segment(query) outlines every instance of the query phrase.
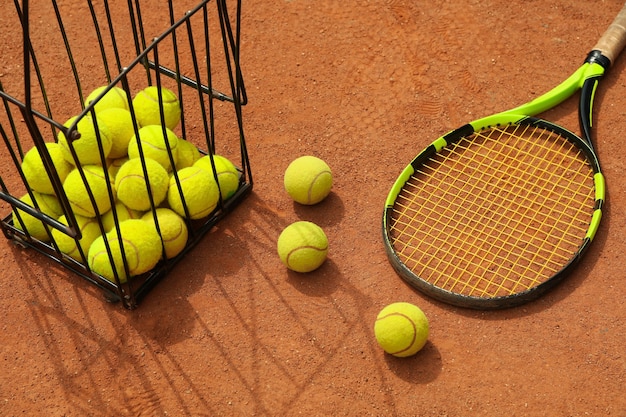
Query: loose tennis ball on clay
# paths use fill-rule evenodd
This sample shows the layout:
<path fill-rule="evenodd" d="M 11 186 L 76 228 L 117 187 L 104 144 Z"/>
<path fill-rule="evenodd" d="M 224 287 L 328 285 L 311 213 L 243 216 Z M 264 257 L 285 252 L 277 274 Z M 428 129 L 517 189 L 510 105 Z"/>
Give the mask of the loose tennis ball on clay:
<path fill-rule="evenodd" d="M 46 171 L 38 149 L 33 146 L 25 155 L 21 166 L 25 177 L 31 189 L 44 194 L 55 194 L 50 177 Z M 45 145 L 53 163 L 53 169 L 57 174 L 62 184 L 73 167 L 67 160 L 66 162 L 61 146 L 57 143 L 45 143 Z"/>
<path fill-rule="evenodd" d="M 209 215 L 215 208 L 219 201 L 219 191 L 218 186 L 212 174 L 198 167 L 191 166 L 177 171 L 177 175 L 182 191 L 183 198 L 189 212 L 189 219 L 200 219 Z M 180 191 L 176 180 L 176 176 L 172 176 L 170 180 L 167 198 L 170 208 L 180 215 L 184 217 L 186 216 Z"/>
<path fill-rule="evenodd" d="M 88 264 L 92 271 L 111 281 L 115 281 L 115 271 L 117 271 L 120 282 L 125 283 L 128 277 L 125 272 L 122 254 L 122 247 L 128 266 L 130 276 L 136 276 L 149 271 L 155 267 L 161 257 L 162 251 L 160 239 L 154 227 L 140 219 L 131 219 L 119 223 L 120 235 L 115 229 L 103 236 L 98 237 L 91 245 L 88 255 Z M 108 241 L 113 259 L 112 265 L 105 243 L 105 235 Z"/>
<path fill-rule="evenodd" d="M 184 139 L 179 138 L 178 147 L 178 158 L 176 166 L 177 170 L 191 166 L 201 157 L 201 155 L 197 147 L 192 143 Z"/>
<path fill-rule="evenodd" d="M 320 202 L 327 197 L 331 190 L 333 183 L 333 179 L 331 170 L 327 164 L 322 160 L 313 156 L 302 156 L 291 162 L 284 174 L 284 183 L 285 189 L 295 202 L 306 205 L 312 205 Z"/>
<path fill-rule="evenodd" d="M 96 112 L 112 108 L 118 108 L 126 110 L 129 110 L 129 99 L 124 89 L 114 86 L 95 104 L 94 108 Z M 102 86 L 93 90 L 85 99 L 85 106 L 89 105 L 93 101 L 101 94 L 103 93 L 108 86 Z"/>
<path fill-rule="evenodd" d="M 77 246 L 75 239 L 56 229 L 52 229 L 52 235 L 60 251 L 68 255 L 76 260 L 81 261 L 82 259 L 79 249 L 79 245 L 82 250 L 84 255 L 87 256 L 90 247 L 94 240 L 101 235 L 101 231 L 97 219 L 75 215 L 75 217 L 82 235 Z M 68 221 L 65 215 L 61 216 L 58 221 L 68 226 Z"/>
<path fill-rule="evenodd" d="M 79 172 L 80 168 L 76 168 L 69 173 L 63 185 L 64 190 L 74 213 L 86 217 L 95 217 L 103 214 L 110 210 L 112 200 L 109 195 L 109 190 L 103 167 L 99 165 L 85 165 L 82 168 L 87 181 L 86 185 Z M 93 205 L 88 193 L 88 188 L 92 192 L 96 205 Z M 111 183 L 111 191 L 114 192 L 114 187 Z"/>
<path fill-rule="evenodd" d="M 163 202 L 167 194 L 170 179 L 168 173 L 159 163 L 152 159 L 148 158 L 144 160 L 147 176 L 145 176 L 141 159 L 130 159 L 120 167 L 115 179 L 115 187 L 118 199 L 131 209 L 141 211 L 146 211 L 152 208 L 149 191 L 150 191 L 153 201 L 155 207 Z"/>
<path fill-rule="evenodd" d="M 186 246 L 188 238 L 188 228 L 183 218 L 171 209 L 163 208 L 157 208 L 155 212 L 152 211 L 145 213 L 142 219 L 152 225 L 156 230 L 156 224 L 154 218 L 154 213 L 156 213 L 160 234 L 164 245 L 166 258 L 170 259 L 178 255 Z"/>
<path fill-rule="evenodd" d="M 123 203 L 121 201 L 117 201 L 114 207 L 103 215 L 101 218 L 105 232 L 108 232 L 114 229 L 115 223 L 114 210 L 115 208 L 115 214 L 117 217 L 117 222 L 120 223 L 123 221 L 130 219 L 140 219 L 144 213 L 144 211 L 135 210 L 128 207 Z"/>
<path fill-rule="evenodd" d="M 305 221 L 298 221 L 286 227 L 281 233 L 278 239 L 277 246 L 279 256 L 282 262 L 290 269 L 297 272 L 310 272 L 320 267 L 324 262 L 327 256 L 328 248 L 328 242 L 327 237 L 322 229 L 317 225 L 311 222 Z"/>
<path fill-rule="evenodd" d="M 225 200 L 231 197 L 237 190 L 239 186 L 239 172 L 231 161 L 224 157 L 219 155 L 213 155 L 213 159 L 216 171 L 222 197 Z M 213 175 L 213 170 L 211 162 L 211 156 L 207 155 L 197 160 L 193 165 L 201 168 Z"/>
<path fill-rule="evenodd" d="M 31 236 L 43 242 L 50 242 L 50 236 L 46 230 L 43 222 L 21 210 L 17 209 L 20 217 L 26 229 Z M 45 214 L 56 219 L 62 214 L 62 208 L 57 198 L 52 195 L 42 194 L 32 190 L 33 196 L 38 205 L 40 211 Z M 27 193 L 20 198 L 21 201 L 35 208 L 32 197 Z M 15 211 L 13 214 L 13 224 L 18 230 L 23 230 L 22 225 L 18 219 Z M 52 231 L 54 229 L 49 225 L 48 230 Z"/>
<path fill-rule="evenodd" d="M 162 126 L 156 125 L 144 126 L 138 131 L 139 137 L 138 141 L 135 135 L 131 138 L 128 148 L 128 155 L 130 159 L 138 158 L 141 156 L 139 150 L 139 143 L 140 142 L 144 158 L 149 158 L 153 159 L 162 165 L 168 172 L 172 172 L 172 166 L 168 150 L 168 144 L 175 165 L 178 157 L 178 137 L 170 130 L 166 128 L 164 135 Z"/>
<path fill-rule="evenodd" d="M 384 351 L 394 356 L 401 357 L 405 357 L 413 355 L 423 348 L 427 341 L 429 334 L 429 323 L 427 318 L 420 308 L 412 304 L 404 302 L 397 302 L 389 305 L 382 309 L 377 317 L 374 328 L 375 336 L 377 341 Z"/>
<path fill-rule="evenodd" d="M 77 130 L 80 135 L 78 139 L 71 141 L 77 156 L 79 164 L 84 165 L 101 165 L 100 150 L 100 143 L 105 159 L 111 151 L 112 145 L 111 134 L 106 124 L 97 117 L 96 120 L 98 127 L 99 137 L 96 132 L 95 123 L 91 116 L 87 115 L 77 122 Z M 70 150 L 70 146 L 64 133 L 61 130 L 58 134 L 58 143 L 62 146 L 64 158 L 73 165 L 76 165 L 76 161 L 73 157 Z M 70 127 L 76 119 L 76 115 L 64 123 L 64 127 Z"/>
<path fill-rule="evenodd" d="M 136 94 L 133 100 L 133 104 L 134 110 L 137 120 L 141 126 L 156 125 L 161 125 L 161 120 L 159 98 L 159 89 L 155 86 L 150 86 Z M 180 121 L 181 115 L 181 110 L 179 101 L 174 92 L 162 86 L 160 92 L 162 97 L 165 126 L 173 131 Z"/>
<path fill-rule="evenodd" d="M 109 131 L 112 144 L 111 149 L 108 155 L 108 158 L 113 159 L 122 158 L 127 156 L 129 143 L 135 132 L 131 114 L 128 110 L 120 108 L 108 108 L 97 113 L 98 120 L 101 120 L 107 127 Z"/>

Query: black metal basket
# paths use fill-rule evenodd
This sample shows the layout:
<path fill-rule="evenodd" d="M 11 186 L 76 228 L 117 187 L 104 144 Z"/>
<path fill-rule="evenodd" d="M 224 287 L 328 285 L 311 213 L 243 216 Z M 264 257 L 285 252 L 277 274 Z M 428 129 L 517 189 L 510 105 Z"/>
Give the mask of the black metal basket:
<path fill-rule="evenodd" d="M 101 289 L 109 301 L 122 301 L 125 308 L 134 309 L 141 300 L 200 240 L 218 222 L 249 194 L 252 188 L 252 178 L 242 125 L 242 107 L 247 101 L 239 60 L 241 0 L 195 0 L 187 10 L 181 1 L 168 0 L 157 8 L 162 17 L 155 22 L 154 2 L 146 0 L 87 0 L 78 6 L 54 0 L 31 9 L 28 0 L 15 0 L 15 15 L 1 18 L 14 20 L 15 32 L 11 38 L 23 54 L 23 78 L 14 85 L 0 83 L 0 135 L 5 146 L 2 155 L 3 168 L 0 172 L 0 198 L 5 201 L 7 210 L 0 224 L 6 237 L 19 245 L 38 251 Z M 189 234 L 184 250 L 167 260 L 164 245 L 162 258 L 151 270 L 133 276 L 122 244 L 123 275 L 113 268 L 114 277 L 104 278 L 89 267 L 88 250 L 78 245 L 82 232 L 46 144 L 58 141 L 59 132 L 65 135 L 74 164 L 82 179 L 86 181 L 84 168 L 79 162 L 74 144 L 81 136 L 81 120 L 86 119 L 94 125 L 97 144 L 97 158 L 107 180 L 107 197 L 112 208 L 113 229 L 120 233 L 121 213 L 117 213 L 113 175 L 108 168 L 110 164 L 98 127 L 96 107 L 110 90 L 121 88 L 130 99 L 128 105 L 135 136 L 140 128 L 132 101 L 137 92 L 148 86 L 155 86 L 161 91 L 166 88 L 175 93 L 180 104 L 182 118 L 173 132 L 182 140 L 192 143 L 202 156 L 209 158 L 214 180 L 219 183 L 214 157 L 218 154 L 229 158 L 236 167 L 239 178 L 237 192 L 227 197 L 220 196 L 215 209 L 206 217 L 190 221 L 187 204 L 183 198 L 184 220 Z M 33 147 L 37 148 L 52 187 L 50 195 L 57 200 L 61 210 L 54 215 L 41 207 L 46 203 L 41 195 L 34 191 L 22 168 L 23 156 Z M 73 239 L 79 248 L 78 255 L 70 256 L 58 249 L 55 230 Z M 167 144 L 166 153 L 174 167 L 170 175 L 176 186 L 180 187 L 175 155 Z M 32 234 L 24 221 L 29 215 L 41 222 L 42 233 Z M 165 117 L 163 93 L 158 93 L 159 119 L 164 133 Z M 107 236 L 102 214 L 96 209 L 96 219 L 100 233 Z M 104 87 L 94 100 L 86 104 L 84 98 L 97 87 Z M 161 205 L 155 202 L 147 181 L 151 212 Z M 142 168 L 146 174 L 145 154 L 138 145 Z M 89 200 L 95 207 L 97 202 L 92 190 L 87 186 Z M 150 20 L 142 18 L 142 13 L 151 6 Z M 114 260 L 109 243 L 105 243 L 109 259 Z M 45 15 L 46 28 L 35 21 Z M 59 221 L 58 213 L 65 216 L 66 221 Z"/>

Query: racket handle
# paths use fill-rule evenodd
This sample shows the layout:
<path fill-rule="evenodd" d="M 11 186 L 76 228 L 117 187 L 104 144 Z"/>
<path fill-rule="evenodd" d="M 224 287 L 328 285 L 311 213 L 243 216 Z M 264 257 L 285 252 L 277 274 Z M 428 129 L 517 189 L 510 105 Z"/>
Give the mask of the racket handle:
<path fill-rule="evenodd" d="M 599 51 L 613 63 L 622 50 L 626 45 L 626 3 L 612 23 L 602 36 L 593 49 Z"/>

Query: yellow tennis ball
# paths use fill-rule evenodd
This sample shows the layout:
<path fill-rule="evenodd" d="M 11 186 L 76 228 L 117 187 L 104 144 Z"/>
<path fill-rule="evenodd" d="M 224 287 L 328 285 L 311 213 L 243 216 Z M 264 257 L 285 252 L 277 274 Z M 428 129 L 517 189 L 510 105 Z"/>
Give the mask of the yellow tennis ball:
<path fill-rule="evenodd" d="M 113 107 L 98 112 L 97 116 L 99 121 L 102 121 L 107 127 L 109 131 L 112 144 L 111 149 L 107 158 L 113 159 L 122 158 L 128 156 L 128 148 L 130 140 L 135 134 L 131 113 L 127 109 Z"/>
<path fill-rule="evenodd" d="M 136 94 L 133 100 L 133 106 L 138 123 L 142 126 L 155 125 L 161 125 L 160 106 L 159 101 L 159 89 L 155 86 L 150 86 Z M 179 101 L 175 93 L 167 88 L 161 87 L 160 94 L 162 97 L 165 126 L 173 131 L 180 121 L 181 115 L 181 109 Z"/>
<path fill-rule="evenodd" d="M 191 166 L 201 157 L 201 155 L 197 147 L 192 143 L 182 138 L 179 138 L 178 145 L 178 160 L 176 166 L 177 170 Z"/>
<path fill-rule="evenodd" d="M 313 205 L 318 203 L 327 197 L 331 190 L 333 183 L 333 179 L 331 170 L 327 164 L 322 160 L 316 157 L 307 155 L 298 158 L 291 162 L 284 173 L 284 187 L 293 200 L 301 204 L 308 205 Z"/>
<path fill-rule="evenodd" d="M 131 159 L 121 166 L 116 176 L 115 183 L 115 187 L 118 199 L 131 209 L 141 211 L 146 211 L 152 208 L 149 191 L 152 195 L 154 206 L 157 206 L 163 202 L 167 194 L 170 179 L 168 173 L 159 163 L 152 159 L 148 158 L 144 160 L 146 169 L 147 177 L 144 174 L 142 159 Z"/>
<path fill-rule="evenodd" d="M 117 218 L 118 223 L 130 219 L 140 219 L 144 213 L 144 211 L 135 210 L 128 207 L 120 201 L 117 201 L 114 207 Z M 114 212 L 113 208 L 101 216 L 101 220 L 106 233 L 114 229 L 115 221 Z"/>
<path fill-rule="evenodd" d="M 420 308 L 412 304 L 404 302 L 397 302 L 389 305 L 382 309 L 378 315 L 375 323 L 374 330 L 375 336 L 377 341 L 384 351 L 394 356 L 401 357 L 405 357 L 413 355 L 423 348 L 427 341 L 429 334 L 429 323 L 427 317 Z"/>
<path fill-rule="evenodd" d="M 56 229 L 52 229 L 52 235 L 60 251 L 68 255 L 76 260 L 81 261 L 82 259 L 79 248 L 79 245 L 82 250 L 84 255 L 87 256 L 90 247 L 94 240 L 101 235 L 100 227 L 96 218 L 85 217 L 77 215 L 75 217 L 82 235 L 77 244 L 75 239 Z M 63 224 L 68 225 L 68 221 L 65 215 L 63 215 L 57 220 Z"/>
<path fill-rule="evenodd" d="M 187 244 L 188 236 L 188 228 L 183 218 L 171 209 L 165 208 L 157 208 L 155 212 L 150 211 L 144 214 L 142 219 L 152 225 L 156 230 L 156 224 L 154 218 L 154 214 L 156 213 L 159 229 L 165 251 L 166 258 L 170 259 L 180 254 Z"/>
<path fill-rule="evenodd" d="M 114 86 L 95 104 L 94 108 L 96 112 L 99 112 L 106 109 L 115 108 L 119 108 L 129 110 L 129 99 L 124 89 Z M 101 94 L 103 93 L 107 86 L 102 86 L 93 90 L 85 99 L 85 106 L 89 105 L 93 101 Z"/>
<path fill-rule="evenodd" d="M 55 194 L 52 183 L 46 171 L 38 149 L 33 146 L 24 156 L 21 167 L 28 184 L 31 189 L 44 194 Z M 58 174 L 61 184 L 73 168 L 71 164 L 65 160 L 61 146 L 57 143 L 52 142 L 45 145 L 53 163 L 53 169 Z"/>
<path fill-rule="evenodd" d="M 46 230 L 43 222 L 19 209 L 17 209 L 20 218 L 24 224 L 25 228 L 31 236 L 43 242 L 50 242 L 50 236 Z M 45 214 L 56 219 L 62 214 L 62 208 L 57 198 L 52 195 L 42 194 L 35 191 L 31 191 L 40 211 Z M 20 198 L 21 201 L 35 208 L 32 197 L 27 193 Z M 13 223 L 16 228 L 23 231 L 24 230 L 14 211 L 13 213 Z M 47 229 L 51 230 L 53 229 L 50 225 Z"/>
<path fill-rule="evenodd" d="M 120 235 L 115 228 L 104 236 L 96 238 L 89 249 L 88 258 L 88 264 L 92 271 L 111 281 L 115 281 L 115 271 L 117 271 L 121 283 L 126 282 L 128 277 L 125 273 L 122 255 L 122 249 L 128 264 L 130 276 L 137 276 L 149 271 L 155 267 L 161 256 L 162 250 L 159 236 L 154 228 L 146 222 L 140 219 L 130 219 L 119 223 Z M 113 259 L 112 265 L 105 243 L 105 236 L 108 241 Z"/>
<path fill-rule="evenodd" d="M 121 158 L 114 159 L 112 160 L 108 160 L 108 164 L 107 167 L 109 175 L 111 181 L 114 181 L 122 165 L 130 159 L 127 157 L 123 157 Z"/>
<path fill-rule="evenodd" d="M 172 171 L 172 166 L 168 150 L 168 144 L 175 165 L 178 157 L 178 137 L 170 130 L 166 128 L 164 136 L 163 129 L 160 125 L 151 125 L 140 128 L 138 132 L 139 136 L 139 141 L 134 134 L 129 142 L 128 151 L 128 155 L 130 159 L 138 158 L 141 156 L 139 152 L 139 143 L 141 147 L 144 157 L 153 159 L 162 165 L 168 172 Z"/>
<path fill-rule="evenodd" d="M 219 155 L 213 155 L 213 159 L 222 197 L 225 200 L 231 197 L 237 190 L 239 186 L 239 172 L 231 161 L 224 157 Z M 201 168 L 213 175 L 213 170 L 211 162 L 211 156 L 207 155 L 197 160 L 193 165 Z"/>
<path fill-rule="evenodd" d="M 82 168 L 76 168 L 69 173 L 63 185 L 63 187 L 71 207 L 74 213 L 86 217 L 94 217 L 105 214 L 111 207 L 112 196 L 109 195 L 109 190 L 103 167 L 99 165 L 84 165 L 82 169 L 88 183 L 84 182 L 78 170 Z M 88 188 L 92 192 L 96 205 L 93 205 L 88 193 Z M 114 187 L 111 183 L 111 191 L 114 192 Z"/>
<path fill-rule="evenodd" d="M 102 165 L 99 149 L 101 144 L 105 159 L 111 151 L 112 145 L 111 134 L 106 124 L 97 117 L 96 120 L 98 127 L 99 136 L 97 135 L 94 121 L 91 116 L 87 115 L 77 122 L 77 130 L 80 135 L 78 139 L 71 141 L 77 156 L 79 165 Z M 70 146 L 64 133 L 61 130 L 58 134 L 58 143 L 62 146 L 64 158 L 71 164 L 76 165 L 77 161 L 73 157 L 70 150 Z M 64 127 L 69 127 L 76 119 L 76 115 L 64 123 Z"/>
<path fill-rule="evenodd" d="M 209 215 L 215 208 L 219 201 L 219 190 L 216 182 L 213 176 L 201 168 L 192 166 L 177 171 L 177 175 L 182 191 L 182 198 L 175 175 L 171 177 L 167 196 L 169 205 L 175 212 L 184 217 L 185 217 L 185 212 L 183 204 L 183 198 L 189 212 L 189 218 L 194 219 L 200 219 Z"/>
<path fill-rule="evenodd" d="M 324 262 L 327 256 L 328 250 L 328 240 L 323 230 L 317 225 L 311 222 L 305 221 L 298 221 L 286 227 L 279 236 L 277 244 L 278 253 L 281 260 L 289 269 L 298 272 L 310 272 L 320 267 Z"/>

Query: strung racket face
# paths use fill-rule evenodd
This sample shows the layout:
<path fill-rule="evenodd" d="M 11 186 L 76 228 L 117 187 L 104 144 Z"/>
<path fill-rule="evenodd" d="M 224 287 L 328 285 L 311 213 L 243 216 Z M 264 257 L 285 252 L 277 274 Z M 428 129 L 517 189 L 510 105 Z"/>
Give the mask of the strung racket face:
<path fill-rule="evenodd" d="M 604 182 L 595 154 L 588 144 L 569 131 L 539 119 L 526 118 L 521 121 L 474 132 L 469 124 L 441 138 L 414 159 L 397 181 L 387 200 L 383 225 L 383 233 L 389 258 L 399 275 L 416 288 L 435 298 L 459 306 L 483 309 L 509 307 L 534 299 L 556 284 L 583 252 L 592 239 L 599 223 L 604 195 Z"/>

